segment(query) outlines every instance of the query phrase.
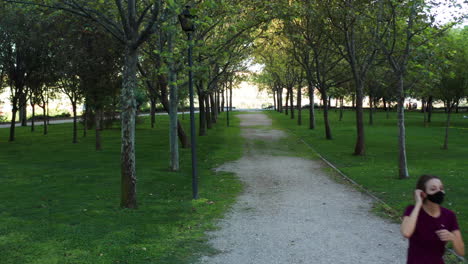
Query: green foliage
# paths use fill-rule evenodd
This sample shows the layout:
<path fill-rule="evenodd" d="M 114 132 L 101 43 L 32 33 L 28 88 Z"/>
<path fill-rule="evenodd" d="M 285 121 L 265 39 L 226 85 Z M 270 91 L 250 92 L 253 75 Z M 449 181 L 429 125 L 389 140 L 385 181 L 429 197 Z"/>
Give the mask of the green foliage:
<path fill-rule="evenodd" d="M 169 172 L 167 158 L 168 141 L 162 139 L 167 137 L 168 118 L 160 116 L 157 129 L 150 129 L 149 119 L 137 127 L 136 137 L 139 210 L 122 209 L 118 207 L 120 196 L 120 132 L 119 128 L 102 131 L 104 151 L 94 152 L 94 137 L 81 138 L 79 144 L 68 143 L 72 124 L 50 125 L 50 135 L 31 134 L 28 128 L 18 128 L 18 140 L 14 143 L 0 142 L 0 185 L 2 186 L 0 212 L 0 250 L 2 254 L 1 263 L 7 264 L 98 263 L 119 263 L 144 264 L 152 262 L 172 264 L 192 263 L 201 254 L 210 254 L 215 251 L 206 244 L 205 231 L 215 229 L 215 220 L 221 217 L 234 201 L 242 186 L 237 178 L 230 173 L 216 172 L 212 169 L 226 162 L 238 159 L 242 154 L 242 141 L 237 119 L 232 120 L 235 125 L 229 128 L 218 126 L 210 130 L 210 137 L 199 137 L 198 142 L 198 154 L 201 200 L 191 201 L 191 149 L 181 149 L 181 172 Z M 6 138 L 9 129 L 0 129 L 0 138 Z M 188 128 L 188 119 L 182 123 Z M 225 116 L 220 116 L 221 123 Z"/>

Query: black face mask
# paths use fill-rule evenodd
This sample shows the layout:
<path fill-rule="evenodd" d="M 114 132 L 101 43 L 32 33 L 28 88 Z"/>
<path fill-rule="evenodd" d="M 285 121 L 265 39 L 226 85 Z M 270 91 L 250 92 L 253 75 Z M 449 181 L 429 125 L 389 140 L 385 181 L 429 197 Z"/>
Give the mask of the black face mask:
<path fill-rule="evenodd" d="M 430 194 L 432 195 L 427 194 L 427 199 L 432 202 L 437 204 L 441 204 L 442 203 L 444 199 L 445 193 L 441 191 L 438 192 L 434 194 Z"/>

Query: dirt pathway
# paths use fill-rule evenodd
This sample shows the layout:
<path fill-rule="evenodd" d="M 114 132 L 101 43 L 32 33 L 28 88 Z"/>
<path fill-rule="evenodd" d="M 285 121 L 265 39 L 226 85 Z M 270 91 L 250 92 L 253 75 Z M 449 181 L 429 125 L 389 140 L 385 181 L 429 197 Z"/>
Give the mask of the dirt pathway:
<path fill-rule="evenodd" d="M 247 140 L 245 155 L 238 161 L 223 165 L 219 170 L 235 172 L 246 185 L 246 189 L 225 219 L 220 221 L 218 231 L 210 233 L 210 243 L 221 252 L 215 256 L 203 256 L 200 263 L 209 264 L 272 264 L 307 263 L 354 264 L 405 263 L 406 242 L 399 233 L 399 226 L 376 216 L 369 212 L 372 202 L 370 198 L 349 187 L 335 182 L 321 169 L 325 166 L 319 161 L 286 156 L 269 155 L 263 150 L 258 152 L 252 142 L 260 140 L 273 144 L 282 137 L 288 136 L 283 132 L 271 129 L 271 121 L 266 115 L 257 113 L 240 115 L 243 135 Z"/>

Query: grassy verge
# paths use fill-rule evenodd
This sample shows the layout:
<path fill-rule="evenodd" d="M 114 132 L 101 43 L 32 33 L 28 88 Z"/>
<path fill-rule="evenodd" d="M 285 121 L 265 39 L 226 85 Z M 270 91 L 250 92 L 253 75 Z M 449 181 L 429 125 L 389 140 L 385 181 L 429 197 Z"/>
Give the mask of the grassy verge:
<path fill-rule="evenodd" d="M 265 112 L 274 120 L 274 126 L 292 132 L 309 144 L 318 152 L 352 179 L 383 200 L 396 210 L 402 213 L 406 206 L 413 203 L 412 197 L 417 178 L 423 174 L 433 174 L 441 177 L 447 192 L 446 200 L 444 206 L 456 212 L 461 231 L 465 240 L 468 236 L 468 182 L 467 178 L 468 164 L 468 145 L 466 140 L 468 136 L 468 119 L 463 118 L 466 113 L 455 114 L 452 118 L 453 122 L 450 129 L 449 150 L 440 149 L 443 143 L 445 128 L 445 115 L 441 113 L 433 114 L 433 120 L 427 128 L 423 124 L 423 117 L 421 113 L 412 112 L 406 114 L 408 166 L 411 177 L 406 180 L 398 180 L 398 149 L 397 145 L 398 135 L 396 113 L 392 113 L 387 120 L 385 113 L 379 112 L 374 116 L 374 126 L 366 125 L 365 131 L 367 152 L 365 156 L 353 156 L 356 133 L 354 112 L 349 111 L 345 112 L 343 121 L 338 121 L 338 113 L 333 110 L 329 114 L 334 140 L 326 140 L 323 123 L 323 115 L 322 111 L 317 111 L 317 126 L 315 130 L 308 129 L 308 112 L 303 111 L 304 126 L 297 126 L 297 120 L 291 120 L 289 116 L 272 111 Z"/>
<path fill-rule="evenodd" d="M 71 124 L 51 125 L 47 136 L 42 135 L 41 127 L 37 127 L 37 132 L 31 133 L 28 128 L 17 128 L 17 142 L 8 143 L 8 129 L 0 129 L 0 200 L 0 251 L 2 255 L 0 263 L 18 264 L 113 263 L 190 263 L 201 254 L 209 254 L 214 251 L 206 243 L 205 231 L 213 229 L 215 222 L 235 200 L 242 187 L 241 182 L 232 174 L 211 170 L 224 162 L 239 159 L 242 154 L 242 142 L 237 118 L 232 119 L 233 125 L 229 128 L 225 128 L 225 115 L 221 114 L 218 124 L 204 137 L 197 137 L 201 200 L 191 201 L 191 162 L 190 149 L 181 149 L 181 172 L 169 172 L 168 116 L 157 116 L 157 128 L 151 129 L 147 118 L 137 126 L 136 145 L 139 210 L 120 209 L 120 131 L 118 127 L 103 131 L 103 152 L 94 151 L 94 134 L 90 132 L 87 138 L 81 138 L 78 144 L 71 144 Z M 183 121 L 188 134 L 188 114 Z"/>

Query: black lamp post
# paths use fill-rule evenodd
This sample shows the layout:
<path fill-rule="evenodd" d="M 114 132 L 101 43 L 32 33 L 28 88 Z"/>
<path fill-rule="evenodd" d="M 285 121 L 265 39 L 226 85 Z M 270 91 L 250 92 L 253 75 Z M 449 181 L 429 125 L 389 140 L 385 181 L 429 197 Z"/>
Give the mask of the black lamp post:
<path fill-rule="evenodd" d="M 193 33 L 195 30 L 195 26 L 192 19 L 196 17 L 190 14 L 190 6 L 186 6 L 182 13 L 178 17 L 183 30 L 185 31 L 188 37 L 188 45 L 189 43 L 188 52 L 189 76 L 189 86 L 190 108 L 191 136 L 192 170 L 192 181 L 193 199 L 198 199 L 198 174 L 197 170 L 196 147 L 195 119 L 194 112 L 194 102 L 193 79 L 193 73 L 192 68 L 193 64 L 192 57 L 192 43 Z"/>

